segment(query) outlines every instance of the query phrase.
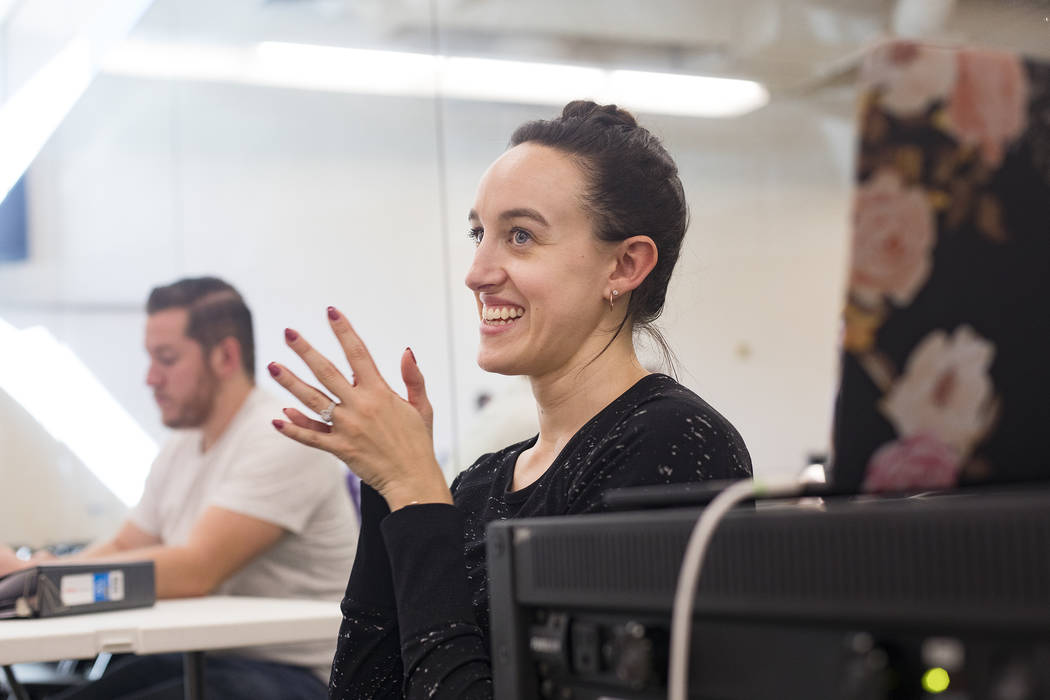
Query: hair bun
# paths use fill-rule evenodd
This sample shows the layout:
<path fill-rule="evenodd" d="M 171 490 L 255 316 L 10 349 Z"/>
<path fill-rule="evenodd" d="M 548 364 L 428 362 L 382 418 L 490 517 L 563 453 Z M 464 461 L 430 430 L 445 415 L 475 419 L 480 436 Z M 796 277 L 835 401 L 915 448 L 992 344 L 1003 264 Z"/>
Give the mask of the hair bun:
<path fill-rule="evenodd" d="M 631 113 L 613 104 L 601 105 L 589 100 L 577 100 L 569 103 L 563 108 L 562 119 L 594 120 L 605 126 L 622 126 L 630 128 L 638 127 L 637 121 Z"/>

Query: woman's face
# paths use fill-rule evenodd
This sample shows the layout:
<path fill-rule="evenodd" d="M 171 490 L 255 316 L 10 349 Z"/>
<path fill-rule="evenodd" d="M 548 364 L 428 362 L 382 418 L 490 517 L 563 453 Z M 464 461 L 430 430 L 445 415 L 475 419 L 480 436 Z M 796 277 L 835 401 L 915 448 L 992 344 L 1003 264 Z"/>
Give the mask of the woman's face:
<path fill-rule="evenodd" d="M 614 246 L 596 239 L 590 218 L 583 206 L 585 177 L 567 155 L 549 147 L 526 142 L 507 151 L 490 167 L 481 180 L 470 218 L 471 235 L 477 243 L 474 259 L 465 281 L 476 297 L 480 323 L 479 367 L 489 372 L 541 376 L 591 360 L 602 348 L 610 336 L 599 328 L 608 306 L 608 276 L 616 266 Z"/>

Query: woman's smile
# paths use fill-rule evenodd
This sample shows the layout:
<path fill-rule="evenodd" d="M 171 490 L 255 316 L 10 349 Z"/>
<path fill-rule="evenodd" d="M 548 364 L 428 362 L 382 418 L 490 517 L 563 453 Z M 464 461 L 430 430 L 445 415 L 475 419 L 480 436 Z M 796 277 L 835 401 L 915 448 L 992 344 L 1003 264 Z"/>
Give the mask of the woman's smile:
<path fill-rule="evenodd" d="M 517 322 L 525 313 L 524 308 L 514 305 L 483 305 L 481 309 L 481 324 L 482 332 L 488 334 L 501 332 L 506 330 Z"/>

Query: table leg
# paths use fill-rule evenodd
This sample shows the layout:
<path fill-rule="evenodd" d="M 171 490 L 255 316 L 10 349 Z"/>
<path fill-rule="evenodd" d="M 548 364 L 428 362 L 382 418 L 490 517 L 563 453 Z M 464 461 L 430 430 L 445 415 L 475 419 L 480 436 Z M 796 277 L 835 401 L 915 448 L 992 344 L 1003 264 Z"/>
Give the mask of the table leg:
<path fill-rule="evenodd" d="M 184 700 L 204 700 L 204 653 L 200 651 L 190 651 L 184 653 Z"/>
<path fill-rule="evenodd" d="M 3 669 L 7 683 L 10 688 L 13 695 L 16 700 L 29 700 L 29 697 L 23 686 L 18 682 L 11 667 L 4 664 Z"/>

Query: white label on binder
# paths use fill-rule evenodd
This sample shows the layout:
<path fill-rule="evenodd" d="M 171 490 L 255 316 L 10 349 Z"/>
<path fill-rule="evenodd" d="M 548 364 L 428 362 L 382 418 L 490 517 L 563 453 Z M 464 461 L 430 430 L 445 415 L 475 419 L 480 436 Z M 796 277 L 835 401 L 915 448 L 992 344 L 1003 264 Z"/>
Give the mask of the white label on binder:
<path fill-rule="evenodd" d="M 72 606 L 89 604 L 95 601 L 94 574 L 76 574 L 63 576 L 61 580 L 60 589 L 61 602 L 65 606 Z"/>
<path fill-rule="evenodd" d="M 108 577 L 108 600 L 113 601 L 120 601 L 124 599 L 125 595 L 125 589 L 124 572 L 121 570 L 114 570 L 109 572 Z"/>
<path fill-rule="evenodd" d="M 61 582 L 61 599 L 64 606 L 86 605 L 99 602 L 114 601 L 122 601 L 125 597 L 125 583 L 124 572 L 120 570 L 115 570 L 108 572 L 99 572 L 91 574 L 80 574 L 63 576 Z"/>

